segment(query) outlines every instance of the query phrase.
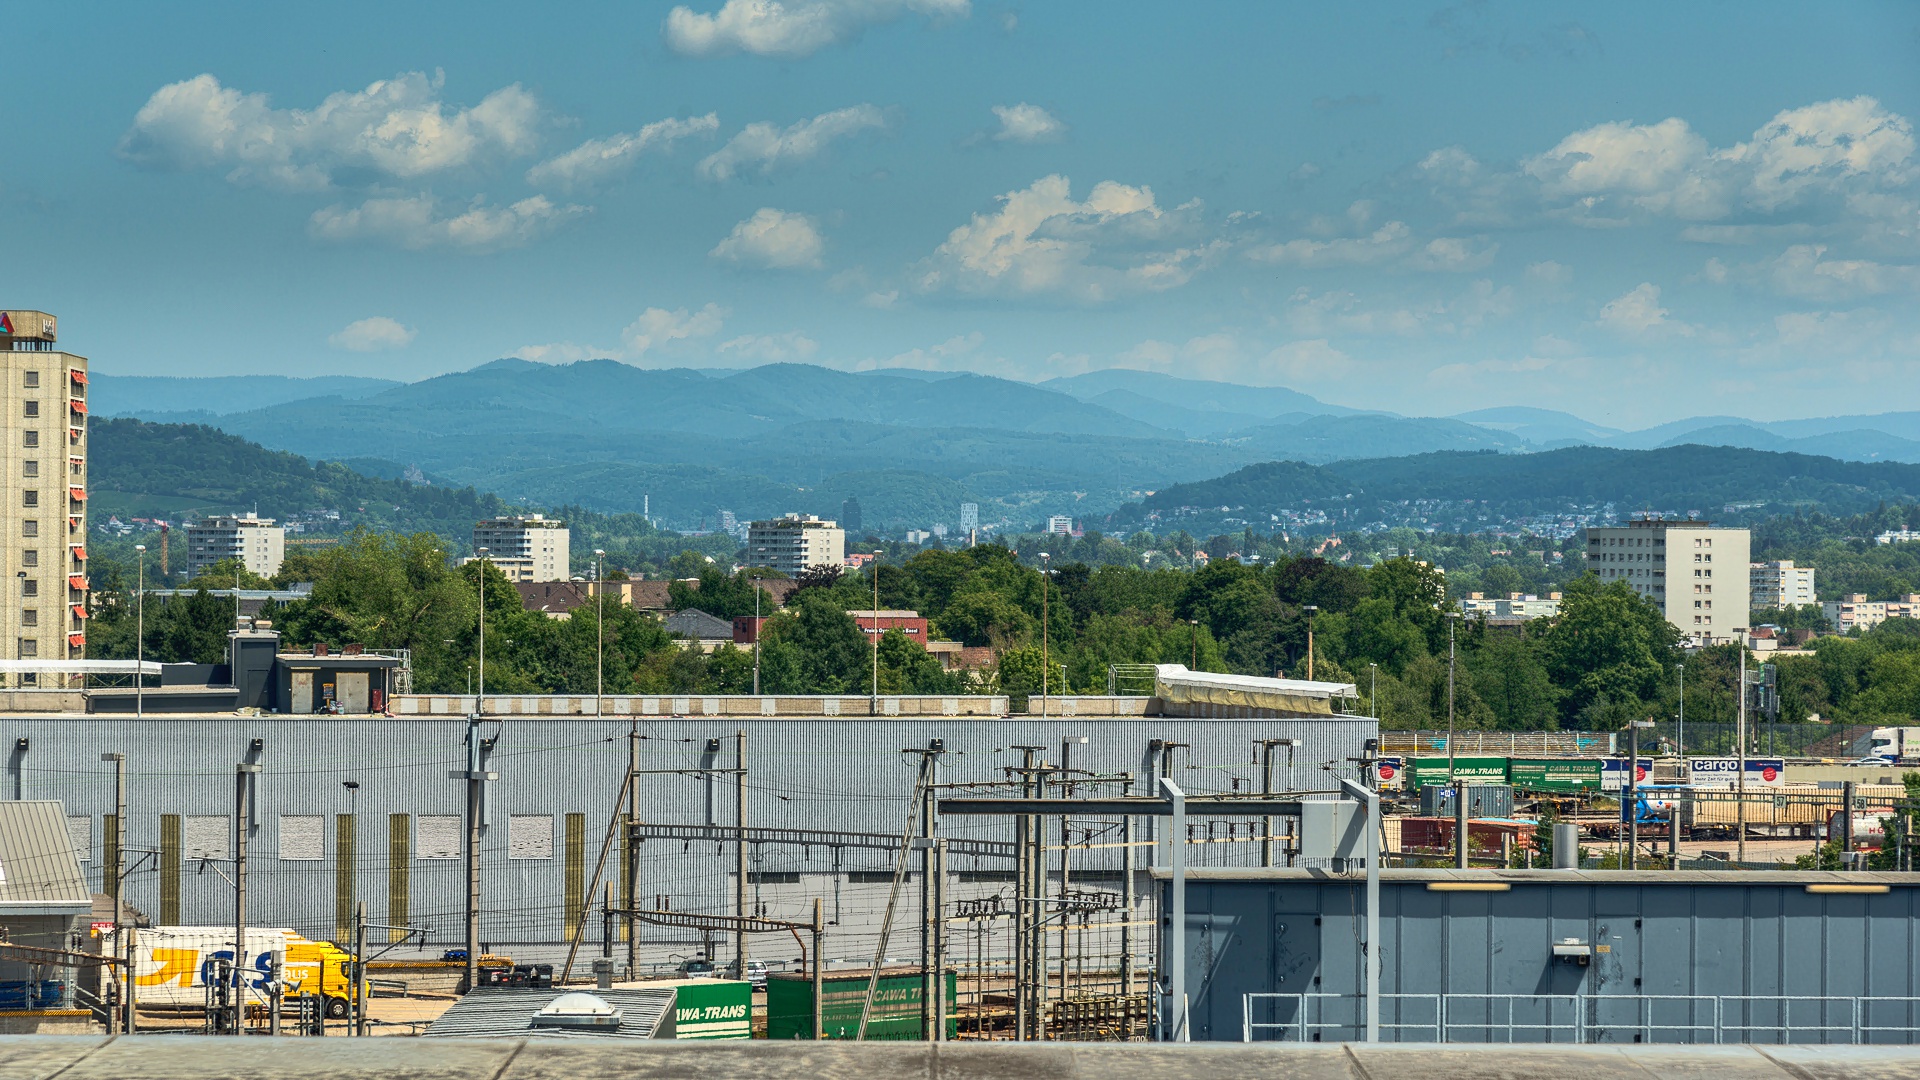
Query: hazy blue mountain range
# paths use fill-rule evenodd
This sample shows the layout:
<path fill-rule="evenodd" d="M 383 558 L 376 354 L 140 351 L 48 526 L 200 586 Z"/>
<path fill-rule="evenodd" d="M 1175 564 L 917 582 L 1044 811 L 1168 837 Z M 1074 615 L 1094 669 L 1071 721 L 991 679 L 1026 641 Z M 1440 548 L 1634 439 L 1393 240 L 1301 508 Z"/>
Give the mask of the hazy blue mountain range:
<path fill-rule="evenodd" d="M 1833 513 L 1859 512 L 1883 501 L 1920 499 L 1920 464 L 1851 462 L 1807 455 L 1699 445 L 1685 445 L 1652 450 L 1578 447 L 1528 454 L 1438 453 L 1343 461 L 1322 466 L 1290 461 L 1259 463 L 1210 480 L 1169 486 L 1116 512 L 1115 520 L 1129 523 L 1195 511 L 1261 521 L 1270 514 L 1316 507 L 1337 514 L 1346 524 L 1361 525 L 1422 499 L 1481 503 L 1494 514 L 1527 515 L 1575 506 L 1614 505 L 1621 515 L 1637 510 L 1690 511 L 1717 518 L 1727 503 L 1760 504 L 1751 510 L 1781 512 L 1818 507 Z"/>
<path fill-rule="evenodd" d="M 96 371 L 90 373 L 89 405 L 95 416 L 136 416 L 150 419 L 159 414 L 225 414 L 252 410 L 304 399 L 324 397 L 361 398 L 405 384 L 392 380 L 347 376 L 323 376 L 308 378 L 262 375 L 196 377 L 121 376 Z"/>
<path fill-rule="evenodd" d="M 303 379 L 278 377 L 156 378 L 94 374 L 95 413 L 197 422 L 314 460 L 360 460 L 381 477 L 413 465 L 434 477 L 545 505 L 572 503 L 611 512 L 649 507 L 670 525 L 694 527 L 726 508 L 741 516 L 791 510 L 835 515 L 843 498 L 857 496 L 875 527 L 956 520 L 958 501 L 981 502 L 984 520 L 1026 524 L 1049 512 L 1097 518 L 1152 490 L 1218 477 L 1254 463 L 1282 460 L 1319 464 L 1481 450 L 1516 456 L 1575 446 L 1645 449 L 1700 444 L 1813 455 L 1847 461 L 1920 462 L 1920 412 L 1759 422 L 1736 417 L 1704 416 L 1625 433 L 1564 412 L 1517 406 L 1482 409 L 1450 417 L 1408 417 L 1336 406 L 1286 388 L 1245 386 L 1145 372 L 1112 370 L 1032 384 L 985 376 L 917 371 L 847 372 L 797 363 L 738 370 L 648 370 L 605 359 L 558 366 L 504 360 L 410 384 L 337 376 Z"/>

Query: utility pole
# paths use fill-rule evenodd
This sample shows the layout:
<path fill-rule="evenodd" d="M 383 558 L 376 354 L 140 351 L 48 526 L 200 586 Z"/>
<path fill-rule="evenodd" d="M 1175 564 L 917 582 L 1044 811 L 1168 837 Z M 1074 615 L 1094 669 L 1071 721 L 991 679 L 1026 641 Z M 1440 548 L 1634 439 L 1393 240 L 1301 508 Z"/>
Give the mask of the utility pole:
<path fill-rule="evenodd" d="M 595 563 L 596 629 L 596 718 L 602 716 L 604 712 L 604 579 L 603 567 L 605 551 L 601 549 L 594 549 Z"/>
<path fill-rule="evenodd" d="M 1736 795 L 1737 839 L 1736 861 L 1744 863 L 1746 851 L 1747 809 L 1745 797 L 1747 737 L 1747 697 L 1746 646 L 1744 640 L 1739 643 L 1737 654 L 1738 673 L 1737 748 Z"/>
<path fill-rule="evenodd" d="M 1035 1012 L 1030 975 L 1029 907 L 1034 903 L 1033 866 L 1029 850 L 1036 819 L 1029 814 L 1015 818 L 1016 844 L 1015 922 L 1014 946 L 1015 1000 L 1015 1040 L 1023 1042 L 1032 1038 L 1032 1018 Z M 1012 747 L 1023 752 L 1023 759 L 1019 774 L 1022 798 L 1035 798 L 1034 783 L 1035 755 L 1044 748 L 1036 745 L 1021 745 Z"/>
<path fill-rule="evenodd" d="M 1637 788 L 1639 778 L 1638 757 L 1638 730 L 1654 728 L 1651 718 L 1645 720 L 1630 721 L 1627 726 L 1627 732 L 1630 743 L 1629 771 L 1626 780 L 1627 787 L 1622 800 L 1628 822 L 1628 859 L 1626 869 L 1636 871 L 1638 862 L 1639 814 Z"/>
<path fill-rule="evenodd" d="M 121 967 L 120 1030 L 131 1035 L 135 1028 L 133 963 L 133 953 L 128 941 L 129 928 L 124 924 L 123 915 L 122 885 L 127 848 L 125 755 L 117 752 L 100 753 L 100 761 L 113 763 L 114 769 L 115 822 L 113 840 L 115 856 L 105 867 L 107 878 L 106 885 L 112 900 L 116 956 L 123 954 L 125 963 Z"/>
<path fill-rule="evenodd" d="M 627 783 L 627 827 L 623 841 L 626 856 L 627 878 L 625 885 L 625 907 L 630 910 L 626 920 L 627 938 L 627 978 L 636 978 L 638 945 L 638 922 L 630 912 L 636 907 L 638 899 L 637 843 L 634 836 L 634 829 L 639 823 L 637 807 L 639 756 L 639 738 L 637 730 L 637 719 L 631 719 L 630 723 Z"/>
<path fill-rule="evenodd" d="M 368 925 L 366 900 L 361 900 L 357 902 L 355 925 L 354 980 L 354 1036 L 367 1036 L 367 994 L 368 986 L 367 963 L 367 933 Z"/>
<path fill-rule="evenodd" d="M 467 787 L 467 806 L 464 851 L 466 866 L 465 924 L 465 958 L 462 993 L 469 992 L 476 986 L 479 949 L 480 853 L 480 835 L 484 782 L 498 778 L 498 774 L 483 769 L 483 752 L 492 750 L 492 742 L 479 739 L 478 730 L 481 719 L 477 711 L 469 715 L 465 740 L 467 748 L 467 769 L 449 771 L 449 778 L 465 780 Z"/>
<path fill-rule="evenodd" d="M 1457 613 L 1446 613 L 1449 630 L 1448 692 L 1448 739 L 1449 783 L 1456 789 L 1457 797 L 1463 797 L 1455 770 L 1456 749 L 1455 720 L 1455 673 L 1456 661 L 1455 632 L 1458 617 Z M 1465 837 L 1460 837 L 1461 851 L 1465 851 Z"/>
<path fill-rule="evenodd" d="M 1377 684 L 1378 664 L 1374 662 L 1369 662 L 1370 676 L 1369 709 L 1374 715 L 1375 719 L 1381 719 L 1381 714 L 1378 704 L 1377 693 Z"/>
<path fill-rule="evenodd" d="M 736 847 L 736 881 L 735 914 L 744 920 L 749 917 L 748 905 L 747 780 L 746 733 L 741 729 L 736 735 L 736 817 L 739 838 Z M 736 935 L 736 952 L 737 978 L 748 979 L 748 931 L 743 921 Z"/>
<path fill-rule="evenodd" d="M 250 779 L 261 771 L 258 762 L 242 762 L 236 765 L 235 814 L 235 933 L 232 1035 L 243 1035 L 247 986 L 246 971 L 247 950 L 245 941 L 248 820 Z"/>
<path fill-rule="evenodd" d="M 143 718 L 144 676 L 144 573 L 146 545 L 136 545 L 139 563 L 136 610 L 136 718 Z"/>
<path fill-rule="evenodd" d="M 1273 751 L 1276 746 L 1285 746 L 1288 750 L 1289 786 L 1291 791 L 1294 753 L 1302 741 L 1297 739 L 1260 739 L 1259 743 L 1262 759 L 1262 796 L 1271 796 L 1273 792 Z M 1263 819 L 1262 854 L 1262 867 L 1274 867 L 1274 818 L 1268 817 Z"/>
<path fill-rule="evenodd" d="M 878 716 L 878 647 L 880 636 L 878 596 L 880 561 L 884 552 L 877 550 L 873 554 L 873 600 L 872 625 L 869 629 L 872 652 L 872 695 L 870 701 L 870 715 Z"/>
<path fill-rule="evenodd" d="M 756 583 L 753 587 L 755 603 L 754 622 L 753 655 L 753 694 L 757 697 L 760 693 L 760 657 L 759 640 L 762 624 L 760 612 L 761 608 L 761 589 Z"/>
<path fill-rule="evenodd" d="M 1070 923 L 1064 904 L 1069 894 L 1070 884 L 1070 837 L 1068 817 L 1064 813 L 1061 817 L 1060 841 L 1061 845 L 1059 862 L 1060 876 L 1059 895 L 1062 901 L 1059 931 L 1060 953 L 1060 994 L 1063 1005 L 1068 995 Z M 1076 743 L 1085 744 L 1089 741 L 1086 736 L 1064 737 L 1061 744 L 1062 756 L 1060 766 L 1060 796 L 1071 797 L 1071 775 L 1070 754 L 1071 746 Z"/>

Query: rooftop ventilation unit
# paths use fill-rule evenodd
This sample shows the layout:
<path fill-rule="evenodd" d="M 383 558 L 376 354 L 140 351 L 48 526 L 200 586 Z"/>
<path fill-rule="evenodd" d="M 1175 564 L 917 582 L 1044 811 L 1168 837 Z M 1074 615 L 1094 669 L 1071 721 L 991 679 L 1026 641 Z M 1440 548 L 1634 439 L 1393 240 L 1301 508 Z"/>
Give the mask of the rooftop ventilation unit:
<path fill-rule="evenodd" d="M 533 1028 L 557 1028 L 596 1031 L 615 1031 L 620 1027 L 623 1013 L 596 995 L 576 992 L 562 995 L 534 1014 L 530 1022 Z"/>

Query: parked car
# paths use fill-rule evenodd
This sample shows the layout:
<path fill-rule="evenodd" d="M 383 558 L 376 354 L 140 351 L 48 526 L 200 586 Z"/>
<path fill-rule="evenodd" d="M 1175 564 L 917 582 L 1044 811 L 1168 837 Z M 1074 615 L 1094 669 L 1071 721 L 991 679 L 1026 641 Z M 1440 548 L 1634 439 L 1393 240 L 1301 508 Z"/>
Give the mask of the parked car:
<path fill-rule="evenodd" d="M 684 961 L 680 964 L 678 970 L 681 977 L 686 978 L 717 978 L 717 969 L 711 960 L 704 958 L 693 958 Z"/>
<path fill-rule="evenodd" d="M 768 967 L 763 961 L 749 960 L 747 964 L 747 979 L 750 983 L 753 990 L 764 991 L 767 987 Z M 727 964 L 725 978 L 730 979 L 740 979 L 737 962 Z"/>

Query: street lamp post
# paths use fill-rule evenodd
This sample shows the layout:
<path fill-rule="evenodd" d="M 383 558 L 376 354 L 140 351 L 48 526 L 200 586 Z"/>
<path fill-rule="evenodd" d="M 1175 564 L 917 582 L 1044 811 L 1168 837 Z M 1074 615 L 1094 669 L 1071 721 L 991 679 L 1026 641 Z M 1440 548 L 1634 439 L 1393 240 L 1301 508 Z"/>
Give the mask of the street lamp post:
<path fill-rule="evenodd" d="M 1303 609 L 1307 620 L 1307 663 L 1306 677 L 1308 681 L 1314 680 L 1315 662 L 1313 618 L 1319 609 L 1314 605 L 1305 605 Z"/>
<path fill-rule="evenodd" d="M 1043 639 L 1042 689 L 1042 716 L 1046 716 L 1049 692 L 1049 609 L 1048 605 L 1050 589 L 1050 554 L 1046 552 L 1039 552 L 1042 561 Z"/>
<path fill-rule="evenodd" d="M 479 560 L 476 577 L 478 584 L 479 606 L 478 639 L 478 694 L 475 707 L 474 716 L 481 715 L 484 711 L 485 675 L 485 572 L 487 567 L 489 547 L 481 546 L 476 549 Z"/>
<path fill-rule="evenodd" d="M 1686 760 L 1684 750 L 1684 662 L 1675 665 L 1678 676 L 1679 688 L 1678 727 L 1676 739 L 1677 751 L 1683 766 Z"/>
<path fill-rule="evenodd" d="M 1376 720 L 1380 719 L 1380 713 L 1377 700 L 1377 685 L 1378 663 L 1369 661 L 1370 677 L 1369 706 Z"/>
<path fill-rule="evenodd" d="M 753 649 L 753 692 L 756 697 L 760 694 L 760 671 L 759 638 L 762 626 L 760 613 L 761 607 L 761 588 L 755 583 L 753 587 L 755 603 Z"/>
<path fill-rule="evenodd" d="M 1190 670 L 1197 670 L 1197 631 L 1199 623 L 1198 619 L 1189 619 L 1191 629 L 1190 636 Z"/>
<path fill-rule="evenodd" d="M 146 545 L 136 545 L 139 564 L 136 604 L 137 615 L 136 622 L 136 718 L 143 717 L 144 675 L 144 572 Z"/>
<path fill-rule="evenodd" d="M 879 622 L 878 594 L 880 562 L 883 555 L 883 551 L 877 550 L 873 552 L 873 600 L 872 623 L 869 629 L 872 652 L 872 695 L 870 705 L 870 715 L 878 715 L 878 664 Z"/>
<path fill-rule="evenodd" d="M 1455 728 L 1455 672 L 1456 662 L 1455 629 L 1460 614 L 1450 611 L 1446 616 L 1449 630 L 1448 693 L 1448 739 L 1449 783 L 1454 786 L 1457 798 L 1463 796 L 1455 774 L 1456 741 Z"/>
<path fill-rule="evenodd" d="M 603 715 L 604 709 L 604 578 L 603 569 L 605 550 L 594 548 L 595 564 L 596 623 L 596 717 Z"/>

